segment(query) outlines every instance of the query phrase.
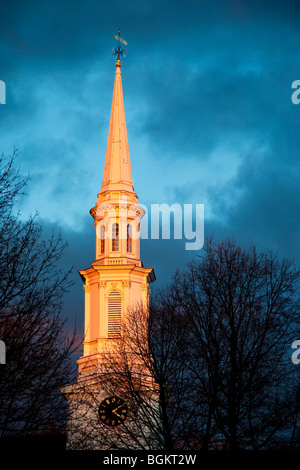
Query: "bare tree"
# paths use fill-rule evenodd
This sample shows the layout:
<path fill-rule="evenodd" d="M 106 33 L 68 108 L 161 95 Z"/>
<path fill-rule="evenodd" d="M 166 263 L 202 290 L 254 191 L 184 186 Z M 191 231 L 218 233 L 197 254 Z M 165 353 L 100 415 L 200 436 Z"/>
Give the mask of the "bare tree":
<path fill-rule="evenodd" d="M 209 238 L 201 255 L 197 257 L 181 271 L 176 272 L 170 285 L 165 287 L 147 308 L 143 305 L 132 307 L 126 313 L 121 336 L 105 342 L 98 352 L 98 366 L 81 378 L 71 393 L 79 397 L 74 402 L 74 425 L 78 424 L 78 435 L 81 449 L 91 444 L 108 449 L 153 449 L 167 450 L 248 449 L 294 448 L 299 438 L 299 397 L 298 372 L 291 360 L 291 344 L 299 334 L 299 272 L 292 261 L 284 259 L 269 251 L 260 253 L 253 247 L 247 250 L 240 247 L 232 239 L 217 243 Z M 105 413 L 101 414 L 102 402 L 110 397 L 121 398 L 128 404 L 128 416 L 118 424 L 119 407 L 112 409 L 112 424 Z"/>
<path fill-rule="evenodd" d="M 186 361 L 186 365 L 192 373 L 198 390 L 198 403 L 207 403 L 206 412 L 200 419 L 207 424 L 202 447 L 207 448 L 214 441 L 225 443 L 230 450 L 243 449 L 265 449 L 275 446 L 288 446 L 292 435 L 299 430 L 299 421 L 295 422 L 297 415 L 297 403 L 296 394 L 298 387 L 296 372 L 290 357 L 290 349 L 292 342 L 299 333 L 299 271 L 291 260 L 280 260 L 272 251 L 258 253 L 254 246 L 247 250 L 240 248 L 232 239 L 217 243 L 210 239 L 206 243 L 203 255 L 190 263 L 185 271 L 176 274 L 171 289 L 173 301 L 179 304 L 189 325 L 189 343 L 182 351 Z"/>
<path fill-rule="evenodd" d="M 152 440 L 158 448 L 168 451 L 186 447 L 186 436 L 190 434 L 194 424 L 195 417 L 194 410 L 189 407 L 193 388 L 189 372 L 184 366 L 178 345 L 184 341 L 185 333 L 184 323 L 177 313 L 176 305 L 165 304 L 164 296 L 158 296 L 147 309 L 142 304 L 128 310 L 124 326 L 122 338 L 118 345 L 118 354 L 122 359 L 118 364 L 123 364 L 119 370 L 118 381 L 126 384 L 127 394 L 137 410 L 136 428 L 147 429 Z M 115 371 L 115 361 L 109 365 Z M 147 442 L 148 448 L 152 449 L 151 442 Z"/>
<path fill-rule="evenodd" d="M 71 400 L 69 409 L 74 440 L 74 448 L 78 448 L 125 449 L 153 450 L 158 449 L 168 451 L 198 448 L 199 440 L 196 434 L 199 428 L 199 410 L 193 407 L 197 393 L 193 381 L 194 377 L 186 366 L 181 351 L 186 335 L 186 323 L 176 305 L 172 305 L 164 300 L 164 296 L 158 296 L 147 309 L 142 303 L 128 309 L 122 326 L 122 334 L 117 338 L 106 340 L 103 348 L 99 349 L 98 365 L 87 372 L 86 376 L 82 375 L 76 385 L 69 393 L 77 396 L 77 400 Z M 102 422 L 99 413 L 101 402 L 107 397 L 118 397 L 125 401 L 128 407 L 128 414 L 125 420 L 118 424 L 118 415 L 113 416 L 114 423 L 109 420 Z"/>
<path fill-rule="evenodd" d="M 64 422 L 65 404 L 59 389 L 62 385 L 72 379 L 74 371 L 70 355 L 76 346 L 76 335 L 75 331 L 69 335 L 60 316 L 63 295 L 70 286 L 69 271 L 63 272 L 60 266 L 60 262 L 65 246 L 60 237 L 51 236 L 50 240 L 44 240 L 42 229 L 36 216 L 24 221 L 20 218 L 17 208 L 19 199 L 28 179 L 22 179 L 15 166 L 16 150 L 11 158 L 1 156 L 0 161 L 0 338 L 6 344 L 6 364 L 0 367 L 0 436 L 23 435 L 39 431 L 53 423 L 60 427 Z"/>
<path fill-rule="evenodd" d="M 149 351 L 148 334 L 148 310 L 141 306 L 136 308 L 129 310 L 122 325 L 122 334 L 110 340 L 105 340 L 98 352 L 98 359 L 96 365 L 80 375 L 75 385 L 69 392 L 72 396 L 69 405 L 70 426 L 73 440 L 71 447 L 77 449 L 136 449 L 140 450 L 164 448 L 164 438 L 160 420 L 159 386 L 153 375 L 153 360 Z M 118 404 L 118 410 L 113 411 L 113 422 L 109 418 L 107 413 L 99 414 L 100 404 L 108 399 L 116 404 L 120 399 L 126 403 L 126 416 Z M 122 420 L 118 424 L 118 417 Z"/>

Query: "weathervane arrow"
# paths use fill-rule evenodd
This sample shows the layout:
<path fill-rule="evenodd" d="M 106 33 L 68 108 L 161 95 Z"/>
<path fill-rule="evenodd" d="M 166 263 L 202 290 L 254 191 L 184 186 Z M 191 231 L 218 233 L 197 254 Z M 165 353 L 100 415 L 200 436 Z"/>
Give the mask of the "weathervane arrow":
<path fill-rule="evenodd" d="M 112 55 L 117 55 L 117 57 L 119 60 L 121 55 L 125 57 L 124 51 L 125 52 L 128 50 L 121 47 L 121 43 L 125 45 L 129 45 L 128 44 L 125 40 L 120 37 L 120 30 L 118 31 L 119 35 L 117 36 L 118 35 L 114 35 L 114 37 L 119 43 L 117 48 L 113 48 L 113 52 L 114 51 Z"/>

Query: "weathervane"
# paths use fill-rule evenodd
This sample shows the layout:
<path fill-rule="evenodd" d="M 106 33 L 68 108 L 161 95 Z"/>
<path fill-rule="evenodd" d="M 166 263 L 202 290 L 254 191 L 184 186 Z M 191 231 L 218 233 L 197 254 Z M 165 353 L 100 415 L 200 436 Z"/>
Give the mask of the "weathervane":
<path fill-rule="evenodd" d="M 121 55 L 125 57 L 124 51 L 125 53 L 127 50 L 128 49 L 123 49 L 120 44 L 121 43 L 125 45 L 129 44 L 123 39 L 120 36 L 120 30 L 118 31 L 119 35 L 119 36 L 115 35 L 114 36 L 114 37 L 119 43 L 117 48 L 113 48 L 113 54 L 111 55 L 117 55 L 117 59 L 121 59 L 120 58 Z"/>

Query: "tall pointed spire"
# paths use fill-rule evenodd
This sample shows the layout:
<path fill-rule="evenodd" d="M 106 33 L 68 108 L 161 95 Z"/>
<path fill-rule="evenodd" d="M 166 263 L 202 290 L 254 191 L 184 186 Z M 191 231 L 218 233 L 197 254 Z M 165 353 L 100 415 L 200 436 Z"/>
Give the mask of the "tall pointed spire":
<path fill-rule="evenodd" d="M 118 54 L 116 65 L 114 88 L 111 111 L 109 131 L 107 145 L 101 193 L 108 190 L 120 190 L 133 191 L 132 175 L 128 142 L 122 86 L 121 75 L 121 62 Z"/>
<path fill-rule="evenodd" d="M 74 450 L 82 449 L 109 450 L 113 442 L 114 447 L 122 449 L 135 447 L 137 423 L 136 416 L 129 411 L 133 408 L 129 404 L 126 425 L 118 434 L 109 425 L 124 425 L 118 421 L 119 416 L 116 412 L 112 423 L 108 422 L 99 415 L 99 402 L 111 403 L 110 398 L 106 396 L 108 390 L 115 390 L 114 371 L 108 358 L 114 356 L 114 363 L 122 368 L 131 364 L 129 371 L 134 381 L 146 394 L 147 403 L 154 409 L 152 402 L 156 408 L 159 401 L 154 391 L 151 372 L 141 364 L 140 358 L 134 352 L 134 345 L 126 341 L 126 353 L 128 357 L 125 364 L 119 349 L 123 335 L 123 325 L 127 325 L 128 316 L 132 309 L 141 309 L 141 327 L 148 325 L 142 319 L 148 308 L 150 292 L 149 284 L 155 280 L 154 270 L 143 266 L 140 256 L 140 221 L 145 211 L 138 203 L 138 198 L 133 189 L 121 80 L 120 59 L 124 51 L 119 45 L 115 52 L 117 59 L 109 131 L 101 192 L 97 194 L 96 204 L 90 211 L 94 221 L 95 233 L 95 259 L 88 268 L 78 271 L 84 283 L 85 301 L 83 355 L 77 360 L 78 374 L 76 382 L 61 389 L 68 402 L 68 426 L 67 449 Z M 144 446 L 150 433 L 147 424 L 143 432 L 146 440 Z M 119 390 L 121 394 L 126 387 L 121 378 Z M 120 36 L 114 37 L 123 44 L 127 44 Z"/>

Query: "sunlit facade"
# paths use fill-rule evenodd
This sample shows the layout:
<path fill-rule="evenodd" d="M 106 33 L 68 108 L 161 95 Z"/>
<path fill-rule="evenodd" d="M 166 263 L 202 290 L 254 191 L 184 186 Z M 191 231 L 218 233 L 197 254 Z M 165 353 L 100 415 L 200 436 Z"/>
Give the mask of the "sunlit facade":
<path fill-rule="evenodd" d="M 122 325 L 128 308 L 138 305 L 148 305 L 150 291 L 149 284 L 155 280 L 154 269 L 145 268 L 140 258 L 140 223 L 144 212 L 140 206 L 133 186 L 121 80 L 121 61 L 117 57 L 110 122 L 102 184 L 95 205 L 90 211 L 95 227 L 95 260 L 89 268 L 78 271 L 84 283 L 85 307 L 83 354 L 78 360 L 78 374 L 77 383 L 64 388 L 62 392 L 67 399 L 69 412 L 68 425 L 68 448 L 77 448 L 79 422 L 89 422 L 100 420 L 96 410 L 94 414 L 87 404 L 91 397 L 85 399 L 86 390 L 82 394 L 82 384 L 87 383 L 98 396 L 98 401 L 106 396 L 99 386 L 99 380 L 93 383 L 93 377 L 100 371 L 105 352 L 113 347 L 120 337 Z M 91 430 L 89 447 L 93 448 L 93 430 Z M 80 405 L 78 400 L 80 395 Z M 87 406 L 88 411 L 84 411 Z"/>

